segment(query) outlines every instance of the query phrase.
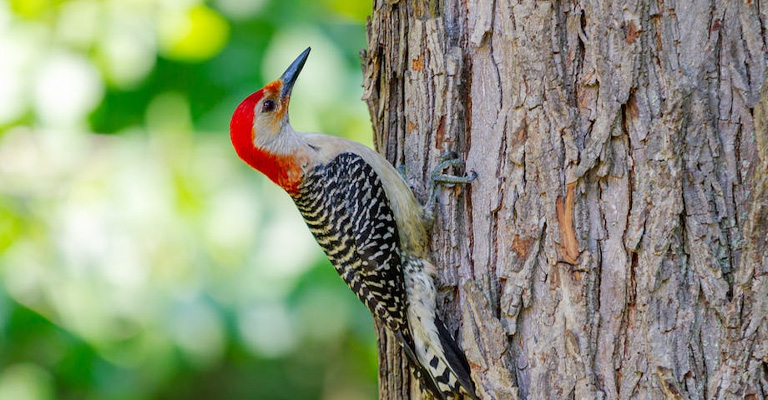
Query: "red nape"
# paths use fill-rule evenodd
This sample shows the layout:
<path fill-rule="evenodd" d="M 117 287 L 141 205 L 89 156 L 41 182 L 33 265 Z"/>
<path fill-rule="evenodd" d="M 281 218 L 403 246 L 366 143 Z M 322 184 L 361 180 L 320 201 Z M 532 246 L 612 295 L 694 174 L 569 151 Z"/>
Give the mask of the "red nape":
<path fill-rule="evenodd" d="M 255 105 L 260 101 L 264 94 L 264 88 L 250 95 L 241 102 L 234 112 L 230 124 L 230 137 L 236 152 L 241 159 L 253 168 L 261 172 L 291 195 L 297 195 L 302 175 L 300 166 L 293 157 L 272 154 L 255 146 L 253 126 Z"/>

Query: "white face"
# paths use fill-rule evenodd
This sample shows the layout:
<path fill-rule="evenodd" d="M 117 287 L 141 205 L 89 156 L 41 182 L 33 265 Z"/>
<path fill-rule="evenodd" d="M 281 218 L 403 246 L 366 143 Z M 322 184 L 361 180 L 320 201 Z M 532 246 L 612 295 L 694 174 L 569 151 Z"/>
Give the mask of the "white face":
<path fill-rule="evenodd" d="M 282 84 L 279 80 L 267 85 L 264 89 L 264 94 L 254 107 L 254 119 L 253 123 L 254 139 L 254 145 L 259 148 L 271 150 L 276 150 L 275 147 L 282 147 L 279 145 L 281 134 L 288 123 L 287 112 L 289 97 L 281 101 L 279 93 Z"/>

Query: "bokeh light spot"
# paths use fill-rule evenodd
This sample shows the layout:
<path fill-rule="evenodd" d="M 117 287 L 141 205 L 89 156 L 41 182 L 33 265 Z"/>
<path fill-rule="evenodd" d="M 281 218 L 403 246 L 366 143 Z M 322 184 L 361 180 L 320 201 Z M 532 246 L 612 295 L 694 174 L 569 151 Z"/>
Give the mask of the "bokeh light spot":
<path fill-rule="evenodd" d="M 201 301 L 191 301 L 181 306 L 179 310 L 172 315 L 171 324 L 171 333 L 177 344 L 185 354 L 189 360 L 198 365 L 205 366 L 218 360 L 222 354 L 225 340 L 225 335 L 222 323 L 216 311 Z"/>
<path fill-rule="evenodd" d="M 38 29 L 30 27 L 11 29 L 2 18 L 3 10 L 0 3 L 0 57 L 2 61 L 0 65 L 0 112 L 0 124 L 11 122 L 21 116 L 28 109 L 30 96 L 29 91 L 29 73 L 36 64 L 46 32 L 45 29 Z"/>
<path fill-rule="evenodd" d="M 88 49 L 98 37 L 102 11 L 99 3 L 88 0 L 75 0 L 64 3 L 61 7 L 59 17 L 56 28 L 56 38 L 60 41 L 82 49 Z"/>
<path fill-rule="evenodd" d="M 39 17 L 47 11 L 50 4 L 50 0 L 10 0 L 11 10 L 16 14 L 20 16 L 32 19 Z"/>
<path fill-rule="evenodd" d="M 90 62 L 82 56 L 67 52 L 60 52 L 52 55 L 43 62 L 40 68 L 34 90 L 34 102 L 36 111 L 43 123 L 50 126 L 71 126 L 76 124 L 95 108 L 103 96 L 103 85 L 100 75 Z"/>
<path fill-rule="evenodd" d="M 169 58 L 181 61 L 196 62 L 208 59 L 219 53 L 227 42 L 229 35 L 229 26 L 226 20 L 214 10 L 202 5 L 198 5 L 190 9 L 186 13 L 168 17 L 162 21 L 159 30 L 161 49 L 164 55 Z"/>
<path fill-rule="evenodd" d="M 241 311 L 239 318 L 239 331 L 247 347 L 256 355 L 270 358 L 282 356 L 295 348 L 298 338 L 296 325 L 292 320 L 292 316 L 290 312 L 284 305 L 280 304 L 261 302 Z"/>
<path fill-rule="evenodd" d="M 150 74 L 156 62 L 156 55 L 157 47 L 152 19 L 138 16 L 133 18 L 120 18 L 112 17 L 113 22 L 110 23 L 101 37 L 96 50 L 97 59 L 107 81 L 111 84 L 121 88 L 130 88 L 140 83 L 146 76 Z M 112 11 L 117 14 L 120 11 Z"/>

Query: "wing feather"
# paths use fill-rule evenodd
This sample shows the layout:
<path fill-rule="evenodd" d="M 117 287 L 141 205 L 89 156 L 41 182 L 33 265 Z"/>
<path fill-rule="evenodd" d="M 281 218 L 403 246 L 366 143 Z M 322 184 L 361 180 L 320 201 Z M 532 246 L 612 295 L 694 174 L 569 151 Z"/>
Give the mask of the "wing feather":
<path fill-rule="evenodd" d="M 340 275 L 374 315 L 382 320 L 395 332 L 407 328 L 405 316 L 405 289 L 399 247 L 399 236 L 394 215 L 380 179 L 373 168 L 361 157 L 352 153 L 342 153 L 327 164 L 316 168 L 307 178 L 294 199 L 312 232 Z"/>

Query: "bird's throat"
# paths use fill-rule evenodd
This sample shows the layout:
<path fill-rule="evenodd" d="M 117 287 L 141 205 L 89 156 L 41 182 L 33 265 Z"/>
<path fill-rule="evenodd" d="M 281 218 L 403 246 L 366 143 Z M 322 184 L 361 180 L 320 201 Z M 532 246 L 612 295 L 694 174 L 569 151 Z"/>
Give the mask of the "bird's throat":
<path fill-rule="evenodd" d="M 303 178 L 303 172 L 299 162 L 294 156 L 284 156 L 272 154 L 258 148 L 254 148 L 251 157 L 247 160 L 243 159 L 252 167 L 261 172 L 274 182 L 285 190 L 289 195 L 294 196 L 298 194 L 299 188 Z"/>

